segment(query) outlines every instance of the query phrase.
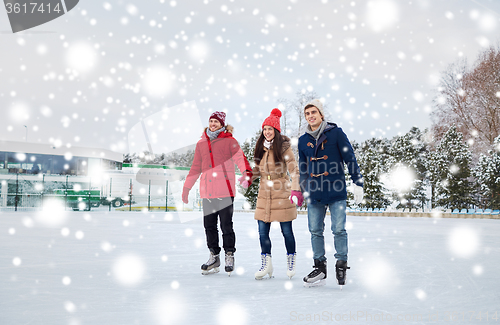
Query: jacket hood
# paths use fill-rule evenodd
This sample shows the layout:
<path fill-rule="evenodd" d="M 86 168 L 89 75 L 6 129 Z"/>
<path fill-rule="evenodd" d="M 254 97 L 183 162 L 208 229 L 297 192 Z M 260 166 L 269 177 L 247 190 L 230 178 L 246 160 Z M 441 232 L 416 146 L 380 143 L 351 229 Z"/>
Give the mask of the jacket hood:
<path fill-rule="evenodd" d="M 282 147 L 282 151 L 283 153 L 288 149 L 291 147 L 291 140 L 290 138 L 286 136 L 282 136 L 283 140 Z"/>
<path fill-rule="evenodd" d="M 325 131 L 328 130 L 338 127 L 336 123 L 331 122 L 327 122 L 327 127 L 326 125 Z"/>

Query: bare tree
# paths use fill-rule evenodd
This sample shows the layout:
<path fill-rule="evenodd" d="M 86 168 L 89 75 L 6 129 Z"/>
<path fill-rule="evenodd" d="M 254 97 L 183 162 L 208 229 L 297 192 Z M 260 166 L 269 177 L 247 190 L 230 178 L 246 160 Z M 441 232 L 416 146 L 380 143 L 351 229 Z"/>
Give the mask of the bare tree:
<path fill-rule="evenodd" d="M 282 113 L 281 133 L 284 135 L 287 135 L 289 128 L 289 124 L 291 121 L 291 115 L 290 117 L 291 112 L 288 108 L 288 103 L 287 105 L 288 100 L 284 98 L 279 98 L 277 101 L 278 105 L 283 105 L 281 106 L 285 109 L 281 109 Z"/>
<path fill-rule="evenodd" d="M 465 59 L 449 66 L 447 70 L 443 72 L 439 87 L 434 102 L 435 109 L 431 116 L 433 121 L 432 130 L 436 140 L 440 140 L 449 127 L 454 124 L 468 142 L 476 160 L 480 153 L 485 153 L 493 144 L 494 140 L 500 133 L 500 49 L 493 47 L 481 52 L 475 63 L 469 68 Z"/>
<path fill-rule="evenodd" d="M 300 90 L 295 93 L 295 98 L 291 99 L 279 98 L 278 103 L 282 104 L 285 108 L 283 115 L 284 116 L 289 113 L 293 113 L 293 116 L 287 115 L 283 121 L 287 124 L 287 129 L 290 135 L 300 137 L 305 131 L 307 124 L 304 117 L 304 108 L 311 100 L 319 98 L 319 97 L 315 91 Z M 328 105 L 324 105 L 325 111 Z"/>
<path fill-rule="evenodd" d="M 485 144 L 485 149 L 492 146 L 496 137 L 500 134 L 500 49 L 491 48 L 481 54 L 476 64 L 468 78 L 474 95 L 473 99 L 476 109 L 471 112 L 473 122 L 479 135 L 479 139 Z"/>

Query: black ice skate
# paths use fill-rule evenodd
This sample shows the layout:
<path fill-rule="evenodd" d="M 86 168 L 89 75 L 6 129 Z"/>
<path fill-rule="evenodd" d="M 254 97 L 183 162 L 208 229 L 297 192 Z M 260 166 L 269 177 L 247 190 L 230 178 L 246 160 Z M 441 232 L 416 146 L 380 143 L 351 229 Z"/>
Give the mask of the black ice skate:
<path fill-rule="evenodd" d="M 324 261 L 314 260 L 314 270 L 305 277 L 303 278 L 305 287 L 311 287 L 322 286 L 326 284 L 327 272 L 326 260 Z"/>
<path fill-rule="evenodd" d="M 228 274 L 230 276 L 232 271 L 234 270 L 234 252 L 226 252 L 225 257 L 225 270 Z"/>
<path fill-rule="evenodd" d="M 342 291 L 342 286 L 345 285 L 346 275 L 346 270 L 351 268 L 347 266 L 347 261 L 337 260 L 336 265 L 336 277 Z"/>
<path fill-rule="evenodd" d="M 217 273 L 219 272 L 219 268 L 220 264 L 219 254 L 214 254 L 214 250 L 210 250 L 210 254 L 209 258 L 207 262 L 201 266 L 202 274 L 205 275 Z"/>

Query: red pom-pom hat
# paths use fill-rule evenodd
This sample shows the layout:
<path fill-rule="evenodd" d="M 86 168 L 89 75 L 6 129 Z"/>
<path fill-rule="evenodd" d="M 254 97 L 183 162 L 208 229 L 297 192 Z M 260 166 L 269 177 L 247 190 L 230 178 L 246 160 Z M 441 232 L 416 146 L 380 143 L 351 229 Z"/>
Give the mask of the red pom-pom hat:
<path fill-rule="evenodd" d="M 271 111 L 271 115 L 265 119 L 262 125 L 262 129 L 263 129 L 265 125 L 271 126 L 281 133 L 280 122 L 280 118 L 282 115 L 281 111 L 277 108 L 275 108 Z"/>

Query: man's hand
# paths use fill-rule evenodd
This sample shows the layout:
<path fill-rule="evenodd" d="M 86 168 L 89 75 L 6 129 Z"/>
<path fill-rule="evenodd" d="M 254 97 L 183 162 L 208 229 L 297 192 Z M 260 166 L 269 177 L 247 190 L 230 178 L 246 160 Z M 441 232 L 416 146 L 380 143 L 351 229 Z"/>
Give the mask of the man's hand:
<path fill-rule="evenodd" d="M 353 185 L 353 191 L 355 203 L 358 204 L 362 203 L 364 195 L 364 192 L 363 187 L 357 185 Z"/>
<path fill-rule="evenodd" d="M 190 189 L 186 187 L 183 187 L 182 197 L 182 201 L 186 204 L 188 204 L 189 200 L 188 202 L 188 197 Z"/>

